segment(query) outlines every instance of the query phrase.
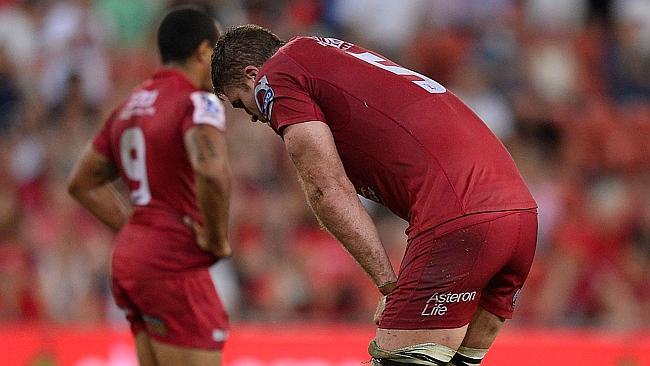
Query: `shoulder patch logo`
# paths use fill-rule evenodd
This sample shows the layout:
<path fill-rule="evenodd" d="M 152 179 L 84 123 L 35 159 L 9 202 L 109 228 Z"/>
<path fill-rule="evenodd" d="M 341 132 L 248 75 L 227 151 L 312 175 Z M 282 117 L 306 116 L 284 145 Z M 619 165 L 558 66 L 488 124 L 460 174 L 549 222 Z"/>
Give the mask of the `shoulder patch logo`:
<path fill-rule="evenodd" d="M 196 91 L 189 95 L 194 107 L 193 116 L 193 122 L 196 124 L 209 124 L 221 130 L 225 130 L 225 110 L 220 100 L 212 93 L 201 91 Z"/>
<path fill-rule="evenodd" d="M 255 101 L 258 108 L 262 115 L 265 117 L 267 121 L 271 120 L 272 109 L 275 95 L 273 90 L 268 83 L 267 77 L 265 74 L 258 82 L 254 90 L 255 94 Z"/>

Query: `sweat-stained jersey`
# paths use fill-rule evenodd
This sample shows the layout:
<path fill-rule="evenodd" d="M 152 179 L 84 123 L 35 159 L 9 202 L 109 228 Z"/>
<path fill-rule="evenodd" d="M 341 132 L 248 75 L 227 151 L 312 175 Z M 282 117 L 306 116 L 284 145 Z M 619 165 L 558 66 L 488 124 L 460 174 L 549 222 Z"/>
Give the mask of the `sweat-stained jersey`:
<path fill-rule="evenodd" d="M 347 174 L 359 194 L 384 205 L 410 224 L 407 232 L 410 238 L 452 219 L 475 213 L 535 208 L 535 203 L 507 150 L 482 121 L 463 103 L 444 87 L 430 78 L 400 66 L 375 53 L 341 40 L 318 37 L 297 37 L 281 48 L 262 67 L 256 80 L 255 99 L 260 112 L 270 120 L 271 127 L 281 136 L 286 126 L 306 121 L 322 121 L 330 127 L 340 156 Z"/>
<path fill-rule="evenodd" d="M 179 270 L 209 265 L 217 260 L 214 256 L 198 248 L 193 231 L 183 223 L 183 217 L 187 215 L 202 224 L 195 197 L 194 176 L 183 141 L 184 132 L 196 124 L 212 125 L 222 131 L 226 130 L 223 105 L 214 94 L 199 90 L 181 73 L 170 69 L 161 69 L 134 90 L 128 99 L 115 110 L 93 141 L 95 150 L 115 163 L 122 178 L 129 188 L 131 201 L 134 207 L 133 215 L 118 236 L 114 256 L 132 259 L 163 270 Z"/>

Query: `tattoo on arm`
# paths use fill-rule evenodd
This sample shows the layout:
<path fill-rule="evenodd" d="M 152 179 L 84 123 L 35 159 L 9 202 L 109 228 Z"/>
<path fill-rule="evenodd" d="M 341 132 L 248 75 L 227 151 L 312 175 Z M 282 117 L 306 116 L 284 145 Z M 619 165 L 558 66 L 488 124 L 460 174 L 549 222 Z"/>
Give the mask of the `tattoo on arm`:
<path fill-rule="evenodd" d="M 192 141 L 192 143 L 191 147 L 195 154 L 198 161 L 201 162 L 205 161 L 206 160 L 204 154 L 202 150 L 196 141 Z"/>
<path fill-rule="evenodd" d="M 204 131 L 199 130 L 197 131 L 193 131 L 186 142 L 189 152 L 196 162 L 203 163 L 207 161 L 218 157 L 218 147 L 210 136 Z"/>
<path fill-rule="evenodd" d="M 207 153 L 208 157 L 211 158 L 215 158 L 217 155 L 216 148 L 212 142 L 209 137 L 202 133 L 199 137 L 203 145 L 204 149 L 200 149 L 201 153 Z"/>

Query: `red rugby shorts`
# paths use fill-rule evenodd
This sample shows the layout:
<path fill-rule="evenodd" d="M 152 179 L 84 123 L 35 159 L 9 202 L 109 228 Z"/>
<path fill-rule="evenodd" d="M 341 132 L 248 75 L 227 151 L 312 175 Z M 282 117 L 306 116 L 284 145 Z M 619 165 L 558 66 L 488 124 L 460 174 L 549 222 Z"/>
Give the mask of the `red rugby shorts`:
<path fill-rule="evenodd" d="M 533 209 L 476 214 L 459 218 L 444 224 L 409 241 L 401 266 L 396 289 L 388 296 L 386 307 L 379 325 L 382 329 L 447 329 L 461 327 L 469 323 L 478 306 L 502 318 L 510 319 L 518 296 L 531 267 L 535 251 L 537 232 L 537 211 Z"/>

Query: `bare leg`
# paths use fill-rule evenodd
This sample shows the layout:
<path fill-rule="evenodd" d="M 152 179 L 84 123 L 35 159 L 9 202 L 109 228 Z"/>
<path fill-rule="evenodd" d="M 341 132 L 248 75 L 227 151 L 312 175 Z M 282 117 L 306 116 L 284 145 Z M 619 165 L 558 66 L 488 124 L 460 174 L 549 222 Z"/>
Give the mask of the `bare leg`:
<path fill-rule="evenodd" d="M 155 355 L 153 351 L 149 336 L 146 332 L 142 331 L 135 336 L 136 348 L 138 360 L 140 366 L 158 366 Z"/>
<path fill-rule="evenodd" d="M 393 350 L 408 346 L 427 343 L 433 343 L 443 345 L 454 350 L 458 348 L 463 340 L 467 329 L 467 325 L 462 327 L 453 329 L 416 330 L 404 330 L 386 329 L 378 328 L 376 334 L 375 340 L 380 347 L 387 350 Z"/>
<path fill-rule="evenodd" d="M 469 325 L 467 332 L 462 342 L 462 346 L 473 348 L 487 349 L 491 346 L 504 323 L 505 320 L 479 307 L 475 313 L 472 320 Z"/>
<path fill-rule="evenodd" d="M 152 339 L 151 343 L 155 352 L 157 359 L 160 360 L 159 366 L 173 366 L 177 365 L 194 366 L 219 366 L 221 363 L 221 352 L 176 346 L 162 343 Z"/>
<path fill-rule="evenodd" d="M 476 365 L 480 364 L 485 355 L 492 344 L 505 321 L 505 320 L 479 307 L 475 313 L 472 320 L 469 325 L 467 332 L 460 346 L 451 361 L 447 366 L 455 366 Z"/>

